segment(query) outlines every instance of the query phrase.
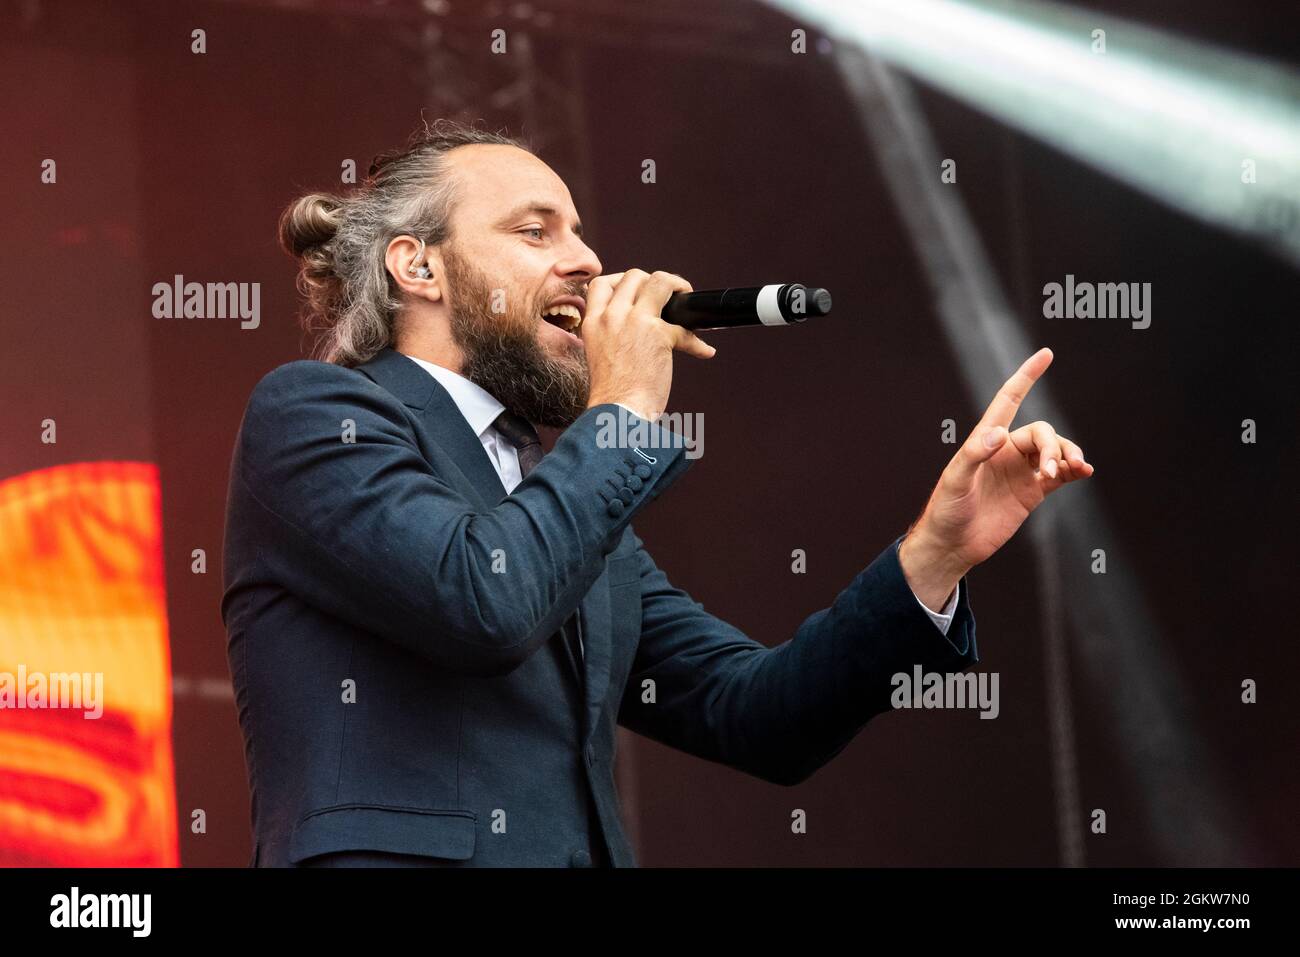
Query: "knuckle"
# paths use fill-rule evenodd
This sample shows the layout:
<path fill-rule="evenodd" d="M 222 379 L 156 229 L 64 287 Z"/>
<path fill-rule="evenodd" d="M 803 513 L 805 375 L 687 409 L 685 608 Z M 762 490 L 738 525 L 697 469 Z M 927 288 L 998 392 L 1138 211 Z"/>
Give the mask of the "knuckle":
<path fill-rule="evenodd" d="M 657 271 L 651 276 L 651 281 L 661 288 L 672 290 L 678 290 L 690 286 L 683 278 L 675 274 L 664 271 Z"/>

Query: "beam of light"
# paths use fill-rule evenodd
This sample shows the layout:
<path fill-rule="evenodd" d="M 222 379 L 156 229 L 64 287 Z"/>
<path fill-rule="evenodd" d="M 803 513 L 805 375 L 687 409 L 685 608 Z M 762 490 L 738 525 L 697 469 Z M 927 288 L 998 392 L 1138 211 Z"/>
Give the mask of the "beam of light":
<path fill-rule="evenodd" d="M 858 45 L 949 95 L 1039 139 L 1161 201 L 1213 225 L 1261 240 L 1294 265 L 1300 266 L 1300 74 L 1275 64 L 1190 41 L 1110 15 L 1044 3 L 973 4 L 946 0 L 768 0 L 800 22 L 812 23 L 840 41 Z M 1095 30 L 1104 30 L 1105 52 L 1095 52 Z"/>
<path fill-rule="evenodd" d="M 1243 843 L 1222 770 L 1193 727 L 1189 693 L 1139 583 L 1133 576 L 1076 574 L 1065 589 L 1059 567 L 1061 556 L 1089 555 L 1094 547 L 1104 547 L 1111 562 L 1126 566 L 1121 539 L 1089 482 L 1072 490 L 1068 503 L 1052 496 L 1037 510 L 1024 530 L 1033 546 L 1040 578 L 1049 729 L 1061 864 L 1085 865 L 1084 832 L 1087 821 L 1076 751 L 1065 630 L 1072 624 L 1078 656 L 1096 704 L 1090 723 L 1104 716 L 1124 745 L 1117 751 L 1139 786 L 1144 829 L 1167 864 L 1186 866 L 1238 866 L 1244 863 Z M 977 416 L 1006 377 L 1035 349 L 1008 302 L 978 234 L 958 194 L 934 176 L 941 158 L 908 82 L 869 53 L 846 45 L 837 48 L 835 58 L 919 259 L 934 300 L 939 320 L 954 350 Z M 1066 412 L 1054 401 L 1050 375 L 1025 400 L 1019 420 L 1046 419 L 1063 434 L 1073 435 Z"/>

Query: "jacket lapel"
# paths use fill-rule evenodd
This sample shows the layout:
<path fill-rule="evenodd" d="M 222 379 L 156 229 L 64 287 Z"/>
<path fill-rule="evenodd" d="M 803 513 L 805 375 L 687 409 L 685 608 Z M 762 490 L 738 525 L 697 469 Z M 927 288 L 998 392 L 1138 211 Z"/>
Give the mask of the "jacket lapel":
<path fill-rule="evenodd" d="M 482 507 L 495 506 L 507 495 L 484 447 L 448 393 L 435 378 L 407 357 L 388 347 L 370 360 L 356 368 L 420 414 L 421 423 L 434 444 L 452 460 L 456 472 L 449 478 L 460 491 Z"/>
<path fill-rule="evenodd" d="M 450 461 L 452 474 L 447 476 L 454 486 L 480 507 L 495 506 L 508 496 L 486 451 L 449 394 L 435 378 L 407 357 L 388 347 L 356 368 L 420 414 L 420 421 L 434 445 L 433 451 L 441 450 Z M 580 625 L 584 650 L 581 675 L 574 675 L 584 688 L 584 744 L 596 725 L 608 686 L 612 629 L 608 576 L 603 570 L 579 605 Z"/>

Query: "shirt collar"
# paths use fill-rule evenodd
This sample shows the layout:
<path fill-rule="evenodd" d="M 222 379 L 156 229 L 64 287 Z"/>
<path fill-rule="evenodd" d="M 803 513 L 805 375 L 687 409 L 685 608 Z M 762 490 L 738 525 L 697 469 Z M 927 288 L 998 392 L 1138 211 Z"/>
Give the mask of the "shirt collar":
<path fill-rule="evenodd" d="M 408 357 L 430 373 L 447 391 L 475 434 L 480 437 L 506 407 L 477 384 L 451 370 L 413 356 Z"/>

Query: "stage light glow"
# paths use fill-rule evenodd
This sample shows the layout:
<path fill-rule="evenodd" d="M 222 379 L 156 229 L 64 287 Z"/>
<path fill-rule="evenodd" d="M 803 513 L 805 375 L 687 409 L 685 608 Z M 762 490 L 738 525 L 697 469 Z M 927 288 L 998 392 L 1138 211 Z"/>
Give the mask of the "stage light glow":
<path fill-rule="evenodd" d="M 851 4 L 830 0 L 771 0 L 797 20 L 816 24 L 839 42 L 855 43 L 947 94 L 1037 138 L 1167 204 L 1214 225 L 1260 239 L 1296 265 L 1300 265 L 1300 75 L 1281 66 L 1186 39 L 1107 14 L 1047 3 L 978 4 L 951 0 L 864 0 Z"/>
<path fill-rule="evenodd" d="M 171 731 L 170 661 L 163 571 L 157 467 L 139 462 L 88 462 L 54 467 L 0 481 L 0 866 L 176 866 L 178 853 Z M 35 695 L 34 688 L 55 689 L 56 676 L 98 676 L 97 715 L 81 700 L 78 707 L 51 707 L 52 694 Z"/>

